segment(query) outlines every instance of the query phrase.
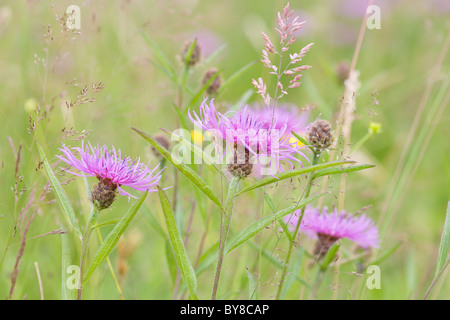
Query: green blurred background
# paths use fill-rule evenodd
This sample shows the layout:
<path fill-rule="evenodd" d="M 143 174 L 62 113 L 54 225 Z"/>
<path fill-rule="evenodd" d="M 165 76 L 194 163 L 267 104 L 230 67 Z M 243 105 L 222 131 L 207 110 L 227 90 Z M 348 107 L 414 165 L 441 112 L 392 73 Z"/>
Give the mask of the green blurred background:
<path fill-rule="evenodd" d="M 0 247 L 4 260 L 0 273 L 0 297 L 8 298 L 11 282 L 11 274 L 20 248 L 25 225 L 13 227 L 35 184 L 39 195 L 46 181 L 32 137 L 27 131 L 30 115 L 36 118 L 32 107 L 38 104 L 48 116 L 38 124 L 37 136 L 52 163 L 61 145 L 63 128 L 89 132 L 89 141 L 119 148 L 126 154 L 155 165 L 159 162 L 146 143 L 129 128 L 135 127 L 151 134 L 159 133 L 159 128 L 177 129 L 177 116 L 171 104 L 177 100 L 177 88 L 153 63 L 156 54 L 141 35 L 142 30 L 154 40 L 177 69 L 181 69 L 180 55 L 186 43 L 196 36 L 203 50 L 203 61 L 191 72 L 188 83 L 193 92 L 199 90 L 204 72 L 211 67 L 218 68 L 224 81 L 253 61 L 215 100 L 223 108 L 240 103 L 263 103 L 251 85 L 251 80 L 260 76 L 270 79 L 260 60 L 263 47 L 261 30 L 276 40 L 275 24 L 277 12 L 285 6 L 286 2 L 265 0 L 229 1 L 176 0 L 160 1 L 29 1 L 1 0 L 0 5 L 0 115 L 2 119 L 0 151 Z M 434 276 L 450 188 L 450 114 L 443 104 L 442 94 L 448 93 L 450 59 L 447 53 L 437 74 L 432 74 L 450 30 L 450 5 L 448 1 L 396 1 L 373 1 L 381 10 L 381 29 L 366 29 L 356 67 L 360 72 L 361 87 L 356 98 L 356 116 L 352 129 L 352 143 L 366 135 L 370 122 L 382 123 L 382 133 L 373 136 L 351 158 L 376 165 L 374 169 L 348 176 L 345 200 L 346 210 L 353 212 L 370 205 L 367 212 L 382 230 L 383 241 L 379 256 L 396 247 L 395 251 L 380 263 L 382 287 L 378 290 L 364 290 L 367 274 L 350 263 L 329 273 L 319 294 L 319 298 L 360 299 L 421 299 Z M 310 120 L 320 117 L 335 121 L 344 87 L 338 76 L 338 66 L 351 63 L 367 2 L 360 0 L 290 1 L 291 8 L 306 22 L 292 50 L 298 50 L 312 41 L 314 45 L 303 61 L 314 68 L 304 72 L 301 86 L 283 98 L 283 102 L 304 106 L 315 105 Z M 167 243 L 143 214 L 138 214 L 111 259 L 126 299 L 173 299 L 173 266 L 167 259 Z M 13 299 L 37 299 L 41 297 L 35 262 L 39 267 L 45 299 L 61 299 L 61 240 L 59 235 L 38 236 L 57 229 L 66 223 L 58 203 L 32 205 L 37 214 L 30 225 L 13 295 Z M 262 278 L 258 298 L 273 299 L 281 271 L 268 261 L 255 246 L 246 245 L 229 255 L 225 261 L 220 293 L 223 298 L 248 298 L 247 267 Z M 262 193 L 254 192 L 238 201 L 232 227 L 237 232 L 269 210 L 262 207 Z M 88 283 L 83 296 L 88 299 L 118 299 L 119 295 L 105 263 Z M 77 179 L 64 186 L 83 226 L 89 209 L 83 180 Z M 288 246 L 285 238 L 277 242 L 277 226 L 255 238 L 255 242 L 281 260 Z M 63 32 L 58 19 L 72 3 L 81 8 L 81 29 L 79 34 Z M 181 208 L 178 213 L 180 226 L 186 228 L 193 197 L 191 185 L 181 176 Z M 193 261 L 205 226 L 205 218 L 196 209 L 188 249 Z M 92 95 L 96 99 L 67 110 L 65 102 L 75 100 L 81 88 L 101 82 L 105 88 Z M 286 183 L 268 191 L 280 209 L 291 203 L 294 191 Z M 199 298 L 209 298 L 214 268 L 212 264 L 199 277 Z M 218 241 L 218 213 L 213 210 L 204 250 Z M 163 225 L 158 197 L 150 193 L 144 209 Z M 450 280 L 445 272 L 431 298 L 450 299 Z M 410 129 L 430 80 L 434 80 L 415 134 L 410 136 Z M 104 219 L 119 217 L 129 205 L 127 197 L 120 197 Z M 9 141 L 17 151 L 22 143 L 17 190 L 26 189 L 16 202 L 14 193 L 16 157 Z M 393 181 L 407 139 L 413 140 L 406 154 L 402 181 Z M 337 203 L 339 182 L 330 183 L 331 195 L 323 201 L 329 208 Z M 301 299 L 303 287 L 296 282 L 286 298 Z M 71 231 L 72 259 L 78 261 L 79 243 Z M 169 165 L 162 183 L 165 187 L 173 184 L 173 167 Z M 203 172 L 219 194 L 223 191 L 207 167 Z M 207 57 L 218 48 L 226 48 L 210 62 Z M 65 144 L 78 146 L 80 142 L 68 139 Z M 111 228 L 105 226 L 101 231 L 104 238 Z M 301 273 L 302 277 L 312 280 L 314 275 Z M 397 185 L 393 195 L 390 183 Z M 207 213 L 212 205 L 206 200 Z"/>

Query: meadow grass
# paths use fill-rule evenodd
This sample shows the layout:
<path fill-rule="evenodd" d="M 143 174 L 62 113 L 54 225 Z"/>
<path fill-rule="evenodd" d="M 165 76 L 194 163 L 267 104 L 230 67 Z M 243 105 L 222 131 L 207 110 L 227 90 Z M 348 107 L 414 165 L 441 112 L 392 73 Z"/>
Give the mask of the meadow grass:
<path fill-rule="evenodd" d="M 83 299 L 211 299 L 221 234 L 221 214 L 227 210 L 228 177 L 215 167 L 203 164 L 175 165 L 152 149 L 152 137 L 182 128 L 194 129 L 187 112 L 197 111 L 204 97 L 211 96 L 219 112 L 263 102 L 251 82 L 262 76 L 272 95 L 277 83 L 260 61 L 264 42 L 261 32 L 276 40 L 276 14 L 287 4 L 279 1 L 69 1 L 3 1 L 0 5 L 0 25 L 1 125 L 0 296 L 6 299 L 75 299 L 75 292 L 66 287 L 72 273 L 65 272 L 69 266 L 79 264 L 81 251 L 80 238 L 92 212 L 88 194 L 98 180 L 74 177 L 60 169 L 65 164 L 57 159 L 62 143 L 78 147 L 84 137 L 94 144 L 113 146 L 132 158 L 139 158 L 153 167 L 163 160 L 161 188 L 175 187 L 148 194 L 137 212 L 129 211 L 136 200 L 118 196 L 111 208 L 102 211 L 90 238 L 86 259 L 98 262 L 83 290 Z M 293 175 L 276 183 L 255 186 L 256 178 L 242 180 L 232 207 L 228 238 L 223 255 L 217 299 L 449 299 L 450 280 L 447 276 L 450 180 L 449 53 L 450 40 L 449 9 L 444 2 L 372 1 L 381 8 L 381 29 L 365 29 L 363 1 L 336 0 L 325 3 L 293 2 L 289 4 L 305 23 L 291 49 L 298 51 L 309 43 L 315 43 L 301 62 L 313 67 L 303 72 L 300 87 L 290 90 L 279 102 L 312 107 L 308 121 L 327 119 L 337 134 L 336 145 L 321 155 L 325 163 L 348 159 L 375 167 L 346 173 L 328 171 L 308 185 L 312 174 Z M 380 246 L 368 255 L 356 250 L 352 242 L 344 238 L 323 269 L 313 261 L 314 241 L 302 236 L 298 247 L 279 223 L 264 220 L 294 204 L 309 185 L 312 195 L 328 192 L 314 202 L 356 213 L 363 208 L 380 230 Z M 346 97 L 346 87 L 339 77 L 339 66 L 359 71 L 357 95 Z M 207 93 L 203 75 L 211 68 L 218 70 L 222 85 L 217 93 Z M 81 30 L 68 29 L 66 8 L 73 3 L 81 8 Z M 381 272 L 381 289 L 369 289 L 367 266 L 378 265 Z M 202 57 L 196 66 L 185 68 L 194 53 L 193 38 L 202 48 Z M 368 135 L 371 123 L 380 123 L 382 129 Z M 254 232 L 236 242 L 245 230 Z M 262 229 L 255 225 L 256 221 L 268 222 Z M 279 287 L 285 270 L 284 286 Z"/>

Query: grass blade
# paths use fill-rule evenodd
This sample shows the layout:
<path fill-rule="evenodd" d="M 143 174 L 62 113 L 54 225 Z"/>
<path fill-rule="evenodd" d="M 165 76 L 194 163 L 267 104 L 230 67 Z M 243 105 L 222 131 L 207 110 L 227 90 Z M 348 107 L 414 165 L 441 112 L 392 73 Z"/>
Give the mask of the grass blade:
<path fill-rule="evenodd" d="M 54 173 L 40 144 L 36 140 L 36 145 L 38 149 L 40 156 L 42 162 L 47 175 L 58 200 L 71 224 L 80 239 L 82 238 L 82 233 L 78 226 L 76 222 L 75 215 L 74 211 L 69 201 L 67 196 L 62 188 L 60 183 L 56 177 Z"/>
<path fill-rule="evenodd" d="M 188 122 L 189 123 L 187 116 L 180 110 L 180 108 L 175 104 L 173 103 L 171 104 L 175 110 L 180 121 L 180 124 L 183 129 L 188 130 L 189 130 Z"/>
<path fill-rule="evenodd" d="M 197 102 L 205 91 L 220 74 L 221 71 L 219 70 L 212 76 L 211 76 L 208 80 L 200 89 L 190 101 L 184 111 L 185 114 L 187 115 L 188 112 Z"/>
<path fill-rule="evenodd" d="M 321 270 L 324 271 L 325 271 L 330 264 L 335 258 L 338 250 L 339 250 L 340 246 L 340 244 L 339 242 L 335 242 L 329 249 L 326 254 L 320 266 Z"/>
<path fill-rule="evenodd" d="M 102 223 L 98 223 L 91 227 L 93 228 L 91 229 L 98 228 L 110 225 L 117 224 L 121 219 L 119 218 L 115 218 L 117 219 L 113 219 L 101 222 Z"/>
<path fill-rule="evenodd" d="M 153 228 L 156 232 L 164 238 L 166 237 L 165 231 L 163 229 L 161 225 L 158 220 L 154 217 L 152 213 L 144 203 L 143 206 L 141 208 L 143 214 L 145 218 Z"/>
<path fill-rule="evenodd" d="M 195 48 L 197 44 L 197 38 L 194 38 L 186 53 L 186 57 L 185 55 L 184 60 L 185 68 L 188 69 L 189 67 L 191 58 Z"/>
<path fill-rule="evenodd" d="M 329 162 L 292 170 L 279 173 L 273 176 L 269 176 L 258 181 L 242 189 L 237 195 L 239 195 L 243 193 L 260 187 L 286 179 L 290 178 L 306 173 L 335 166 L 337 166 L 345 164 L 354 163 L 354 161 L 337 161 L 333 162 Z"/>
<path fill-rule="evenodd" d="M 314 178 L 317 178 L 323 176 L 335 174 L 339 174 L 353 172 L 370 168 L 375 167 L 375 165 L 367 164 L 363 164 L 361 165 L 357 165 L 342 167 L 334 168 L 330 168 L 318 171 L 314 176 Z"/>
<path fill-rule="evenodd" d="M 227 47 L 227 44 L 223 44 L 213 52 L 202 62 L 201 63 L 202 65 L 206 65 L 213 61 L 216 57 L 220 55 Z"/>
<path fill-rule="evenodd" d="M 216 164 L 218 160 L 213 158 L 202 150 L 202 149 L 186 139 L 182 136 L 168 130 L 162 129 L 165 132 L 171 135 L 171 137 L 177 140 L 177 141 L 185 146 L 202 160 L 202 163 L 205 163 L 210 166 L 218 173 L 224 176 L 225 178 L 225 176 L 221 170 L 220 170 Z"/>
<path fill-rule="evenodd" d="M 255 222 L 249 226 L 240 234 L 232 241 L 228 243 L 225 254 L 228 254 L 235 249 L 247 241 L 274 222 L 275 222 L 287 215 L 301 208 L 311 202 L 315 200 L 326 193 L 322 193 L 307 198 L 301 201 L 297 204 L 291 206 L 274 214 L 265 217 Z"/>
<path fill-rule="evenodd" d="M 62 279 L 61 277 L 62 283 L 62 300 L 73 300 L 76 294 L 74 290 L 69 289 L 67 285 L 68 277 L 67 278 L 68 272 L 68 268 L 72 265 L 71 258 L 71 253 L 70 248 L 69 237 L 67 233 L 61 233 L 62 251 Z"/>
<path fill-rule="evenodd" d="M 221 93 L 234 81 L 239 78 L 239 76 L 246 71 L 258 61 L 259 60 L 254 60 L 245 65 L 233 74 L 227 79 L 226 80 L 219 89 L 219 93 Z"/>
<path fill-rule="evenodd" d="M 101 265 L 110 254 L 115 247 L 121 236 L 129 225 L 141 206 L 145 199 L 149 191 L 145 191 L 141 195 L 134 203 L 112 230 L 105 239 L 97 251 L 92 262 L 90 267 L 83 280 L 82 285 L 83 287 L 87 281 L 99 265 Z"/>
<path fill-rule="evenodd" d="M 177 228 L 174 214 L 171 207 L 168 199 L 163 190 L 158 186 L 158 192 L 166 224 L 170 242 L 172 247 L 175 259 L 181 274 L 183 277 L 189 290 L 192 299 L 198 299 L 196 295 L 197 283 L 197 279 L 194 270 L 190 261 L 188 257 L 180 234 Z"/>
<path fill-rule="evenodd" d="M 284 285 L 282 288 L 280 295 L 280 299 L 284 300 L 289 290 L 300 271 L 304 252 L 305 249 L 301 246 L 297 251 L 294 257 L 287 270 L 287 275 L 284 281 Z"/>
<path fill-rule="evenodd" d="M 271 253 L 269 252 L 265 249 L 260 247 L 259 245 L 252 241 L 247 242 L 253 247 L 259 252 L 260 252 L 265 259 L 281 270 L 285 267 L 284 266 L 282 262 L 277 258 L 273 256 L 273 252 Z M 310 284 L 304 279 L 300 277 L 297 272 L 297 274 L 294 274 L 294 279 L 301 284 L 307 287 L 307 288 L 311 288 Z"/>
<path fill-rule="evenodd" d="M 298 134 L 292 131 L 291 133 L 293 134 L 295 138 L 296 138 L 302 143 L 306 146 L 310 146 L 311 147 L 308 141 L 304 138 Z"/>
<path fill-rule="evenodd" d="M 372 261 L 371 261 L 369 265 L 378 265 L 385 260 L 390 256 L 400 247 L 401 243 L 402 242 L 398 242 L 387 251 L 381 256 L 378 258 Z"/>
<path fill-rule="evenodd" d="M 158 66 L 158 68 L 162 70 L 172 81 L 177 82 L 176 76 L 176 73 L 172 65 L 167 57 L 164 53 L 159 47 L 151 38 L 148 34 L 141 30 L 140 32 L 143 37 L 150 46 L 151 46 L 155 53 L 158 60 L 161 65 L 156 64 L 158 63 L 153 62 L 154 64 Z"/>
<path fill-rule="evenodd" d="M 249 300 L 258 300 L 258 290 L 257 292 L 258 286 L 258 281 L 255 277 L 255 276 L 251 271 L 246 268 L 249 282 Z"/>
<path fill-rule="evenodd" d="M 176 160 L 172 157 L 171 153 L 156 141 L 153 137 L 146 133 L 142 131 L 135 128 L 131 128 L 135 131 L 148 142 L 166 159 L 170 162 L 189 180 L 201 191 L 209 198 L 222 210 L 224 209 L 219 199 L 215 194 L 211 188 L 195 171 L 177 159 Z"/>
<path fill-rule="evenodd" d="M 447 207 L 446 217 L 440 243 L 438 258 L 436 272 L 435 276 L 436 275 L 437 276 L 444 265 L 447 259 L 450 246 L 450 202 L 449 200 Z"/>

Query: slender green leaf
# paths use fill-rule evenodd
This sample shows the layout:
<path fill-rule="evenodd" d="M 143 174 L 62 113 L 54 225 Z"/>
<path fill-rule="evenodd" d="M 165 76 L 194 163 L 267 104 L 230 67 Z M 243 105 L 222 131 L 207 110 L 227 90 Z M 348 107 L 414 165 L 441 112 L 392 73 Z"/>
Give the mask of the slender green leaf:
<path fill-rule="evenodd" d="M 56 196 L 72 226 L 81 240 L 82 236 L 82 233 L 78 226 L 76 222 L 75 215 L 74 211 L 69 201 L 67 196 L 62 188 L 60 183 L 53 172 L 45 154 L 40 144 L 36 140 L 36 143 L 40 156 L 43 165 Z"/>
<path fill-rule="evenodd" d="M 228 78 L 226 79 L 219 89 L 219 93 L 224 91 L 231 83 L 237 79 L 246 71 L 258 61 L 259 60 L 254 60 L 245 65 L 234 73 Z"/>
<path fill-rule="evenodd" d="M 117 219 L 113 219 L 105 221 L 98 223 L 93 226 L 92 225 L 92 229 L 102 227 L 116 224 L 122 219 L 118 218 L 115 218 Z"/>
<path fill-rule="evenodd" d="M 195 48 L 197 44 L 197 38 L 194 38 L 189 47 L 184 58 L 184 62 L 186 69 L 189 67 L 191 58 Z"/>
<path fill-rule="evenodd" d="M 284 284 L 281 290 L 280 297 L 281 300 L 284 300 L 288 292 L 299 273 L 301 268 L 302 260 L 304 252 L 304 248 L 300 247 L 296 251 L 295 255 L 292 260 L 288 267 L 286 274 L 287 274 L 284 281 Z"/>
<path fill-rule="evenodd" d="M 265 200 L 272 212 L 272 213 L 276 213 L 277 210 L 276 209 L 275 205 L 272 200 L 268 194 L 264 192 L 264 194 Z M 285 224 L 283 220 L 278 220 L 278 222 L 284 231 L 284 234 L 288 237 L 289 241 L 292 241 L 292 236 L 287 227 L 286 222 Z"/>
<path fill-rule="evenodd" d="M 142 205 L 141 210 L 145 218 L 155 230 L 160 235 L 164 238 L 166 237 L 166 234 L 161 225 L 159 222 L 150 211 L 145 203 Z"/>
<path fill-rule="evenodd" d="M 262 254 L 262 256 L 281 270 L 283 270 L 284 266 L 284 264 L 272 254 L 265 249 L 260 247 L 260 246 L 253 241 L 249 240 L 248 243 Z M 304 279 L 300 277 L 297 272 L 294 276 L 295 280 L 307 287 L 310 288 L 310 284 Z M 306 252 L 302 252 L 302 254 L 307 254 Z"/>
<path fill-rule="evenodd" d="M 170 242 L 173 250 L 175 259 L 181 274 L 183 277 L 189 290 L 190 294 L 193 299 L 197 299 L 196 293 L 197 285 L 197 279 L 193 268 L 187 254 L 180 234 L 177 228 L 174 214 L 171 207 L 168 199 L 163 190 L 158 186 L 158 191 L 163 212 L 166 224 Z"/>
<path fill-rule="evenodd" d="M 181 127 L 186 130 L 189 130 L 188 124 L 189 122 L 187 117 L 180 109 L 176 104 L 173 103 L 171 104 L 175 110 L 180 121 Z"/>
<path fill-rule="evenodd" d="M 217 160 L 212 157 L 208 154 L 203 151 L 202 149 L 186 139 L 182 136 L 170 131 L 165 129 L 160 129 L 163 131 L 171 135 L 172 139 L 174 139 L 185 146 L 202 160 L 202 163 L 204 163 L 210 166 L 217 172 L 225 177 L 225 176 L 221 170 L 220 170 L 216 164 Z"/>
<path fill-rule="evenodd" d="M 249 300 L 258 300 L 258 290 L 257 292 L 258 285 L 258 281 L 255 276 L 247 267 L 246 269 L 249 282 Z"/>
<path fill-rule="evenodd" d="M 87 281 L 94 272 L 99 265 L 101 265 L 110 254 L 115 247 L 119 239 L 131 222 L 135 216 L 145 199 L 149 191 L 144 191 L 140 196 L 133 204 L 113 229 L 107 236 L 97 251 L 90 266 L 88 271 L 83 279 L 82 286 L 84 286 Z"/>
<path fill-rule="evenodd" d="M 75 291 L 70 289 L 67 285 L 68 277 L 68 268 L 72 265 L 71 258 L 71 252 L 70 248 L 69 237 L 67 233 L 61 233 L 62 251 L 62 272 L 61 276 L 62 284 L 62 300 L 73 300 L 75 297 Z"/>
<path fill-rule="evenodd" d="M 218 70 L 215 74 L 208 79 L 208 80 L 200 89 L 190 101 L 185 109 L 185 114 L 187 114 L 190 109 L 190 108 L 194 107 L 194 106 L 197 102 L 202 96 L 202 95 L 206 90 L 219 75 L 221 71 L 222 70 Z"/>
<path fill-rule="evenodd" d="M 174 285 L 176 284 L 177 270 L 177 264 L 175 260 L 174 254 L 170 241 L 168 237 L 166 237 L 165 240 L 165 253 L 168 266 L 168 270 L 171 278 Z"/>
<path fill-rule="evenodd" d="M 325 255 L 320 266 L 321 270 L 324 271 L 325 271 L 330 264 L 331 263 L 333 262 L 336 256 L 338 249 L 339 251 L 340 244 L 339 242 L 335 242 L 329 249 Z"/>
<path fill-rule="evenodd" d="M 242 106 L 246 105 L 251 97 L 255 92 L 256 91 L 252 88 L 244 92 L 237 102 L 232 106 L 230 111 L 235 111 L 242 107 Z"/>
<path fill-rule="evenodd" d="M 265 192 L 264 193 L 264 197 L 265 201 L 269 207 L 273 214 L 274 213 L 277 211 L 276 208 L 276 207 L 273 201 L 269 195 Z"/>
<path fill-rule="evenodd" d="M 367 164 L 363 164 L 361 165 L 357 165 L 342 167 L 334 168 L 330 168 L 318 171 L 314 176 L 314 178 L 317 178 L 323 176 L 335 174 L 339 174 L 353 172 L 370 168 L 375 167 L 375 165 Z"/>
<path fill-rule="evenodd" d="M 198 264 L 195 271 L 196 271 L 196 275 L 199 276 L 202 272 L 206 270 L 216 262 L 218 253 L 219 245 L 219 241 L 218 241 L 214 244 L 204 252 L 201 256 L 198 261 Z"/>
<path fill-rule="evenodd" d="M 214 244 L 203 253 L 199 259 L 197 265 L 195 269 L 195 271 L 197 278 L 205 271 L 209 268 L 214 265 L 214 264 L 217 260 L 218 249 L 219 245 L 219 241 L 218 241 Z M 181 292 L 186 289 L 186 285 L 184 281 L 180 286 L 179 291 L 180 292 Z M 171 252 L 173 256 L 172 249 L 171 251 Z M 175 269 L 176 267 L 176 262 L 175 264 Z"/>
<path fill-rule="evenodd" d="M 370 262 L 370 265 L 378 265 L 383 261 L 385 260 L 390 256 L 400 247 L 401 243 L 399 242 L 393 246 L 388 250 L 381 256 L 374 260 Z"/>
<path fill-rule="evenodd" d="M 354 161 L 337 161 L 333 162 L 330 162 L 319 164 L 297 169 L 292 170 L 279 173 L 278 174 L 261 179 L 254 183 L 242 189 L 238 194 L 238 195 L 251 190 L 273 183 L 282 181 L 282 180 L 294 177 L 303 174 L 331 167 L 345 164 L 354 163 Z"/>
<path fill-rule="evenodd" d="M 436 271 L 436 275 L 438 274 L 444 265 L 447 259 L 449 253 L 450 243 L 450 201 L 449 201 L 447 206 L 446 217 L 440 243 L 438 258 Z"/>
<path fill-rule="evenodd" d="M 202 66 L 204 63 L 205 65 L 210 63 L 211 62 L 225 50 L 227 46 L 227 44 L 222 44 L 222 45 L 209 55 L 205 60 L 201 62 Z"/>
<path fill-rule="evenodd" d="M 219 199 L 215 194 L 211 188 L 196 172 L 186 165 L 181 162 L 180 159 L 174 159 L 171 153 L 160 144 L 150 135 L 142 131 L 135 128 L 131 128 L 135 131 L 148 142 L 166 159 L 170 162 L 189 180 L 201 191 L 209 198 L 222 210 L 224 209 Z"/>
<path fill-rule="evenodd" d="M 298 134 L 292 131 L 291 133 L 293 134 L 295 138 L 296 138 L 306 146 L 309 146 L 310 145 L 308 141 Z"/>
<path fill-rule="evenodd" d="M 163 73 L 172 81 L 175 83 L 177 83 L 177 80 L 175 76 L 171 74 L 168 70 L 159 64 L 152 60 L 150 60 L 150 63 L 155 67 L 161 71 Z"/>
<path fill-rule="evenodd" d="M 326 193 L 322 193 L 307 198 L 299 202 L 298 203 L 276 213 L 265 217 L 255 222 L 249 226 L 234 239 L 227 244 L 225 252 L 228 254 L 235 249 L 253 237 L 258 233 L 263 230 L 271 224 L 277 221 L 287 215 L 301 208 L 311 202 L 317 199 Z"/>
<path fill-rule="evenodd" d="M 167 76 L 172 80 L 176 82 L 176 76 L 175 78 L 176 73 L 171 63 L 165 54 L 159 47 L 151 38 L 148 34 L 141 30 L 140 32 L 143 37 L 146 41 L 152 48 L 160 64 L 159 68 L 164 71 Z"/>
<path fill-rule="evenodd" d="M 194 190 L 194 194 L 198 208 L 204 224 L 207 225 L 207 216 L 206 199 L 203 195 L 198 189 L 199 188 L 193 188 Z"/>

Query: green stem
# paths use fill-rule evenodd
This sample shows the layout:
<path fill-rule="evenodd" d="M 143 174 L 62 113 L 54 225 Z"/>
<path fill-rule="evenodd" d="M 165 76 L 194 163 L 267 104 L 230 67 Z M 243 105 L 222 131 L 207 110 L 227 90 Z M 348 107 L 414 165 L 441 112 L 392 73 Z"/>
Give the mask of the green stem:
<path fill-rule="evenodd" d="M 230 182 L 227 197 L 225 208 L 226 212 L 222 211 L 221 218 L 220 236 L 219 247 L 219 251 L 215 273 L 213 288 L 212 293 L 212 300 L 216 300 L 218 285 L 224 257 L 224 250 L 231 220 L 232 210 L 238 189 L 239 185 L 240 179 L 239 177 L 233 177 Z"/>
<path fill-rule="evenodd" d="M 99 215 L 99 211 L 95 208 L 93 208 L 89 217 L 88 222 L 86 226 L 85 232 L 84 232 L 81 245 L 80 264 L 79 284 L 77 294 L 77 300 L 81 300 L 82 291 L 82 287 L 84 272 L 86 261 L 89 241 L 92 234 L 93 228 L 97 223 Z"/>
<path fill-rule="evenodd" d="M 280 283 L 277 294 L 276 299 L 279 300 L 287 272 L 293 249 L 303 217 L 305 209 L 305 205 L 301 210 L 291 241 L 289 245 L 287 256 L 285 261 L 281 278 Z M 314 172 L 310 172 L 309 179 L 305 190 L 303 199 L 309 197 L 312 186 L 312 183 L 314 179 Z M 312 165 L 316 165 L 320 157 L 321 152 L 318 150 L 314 150 L 313 153 Z"/>
<path fill-rule="evenodd" d="M 316 278 L 314 282 L 314 284 L 310 292 L 310 300 L 315 298 L 323 278 L 324 272 L 320 266 L 317 271 Z"/>
<path fill-rule="evenodd" d="M 107 257 L 106 260 L 112 277 L 121 300 L 125 300 L 124 296 L 122 291 L 118 280 L 115 274 L 114 269 L 112 265 L 109 257 Z M 97 234 L 99 239 L 100 245 L 104 242 L 103 241 L 99 228 L 94 228 L 97 230 Z"/>
<path fill-rule="evenodd" d="M 359 141 L 355 143 L 349 153 L 349 155 L 350 155 L 362 146 L 373 134 L 372 130 L 371 132 L 370 130 L 367 134 L 362 137 Z"/>

